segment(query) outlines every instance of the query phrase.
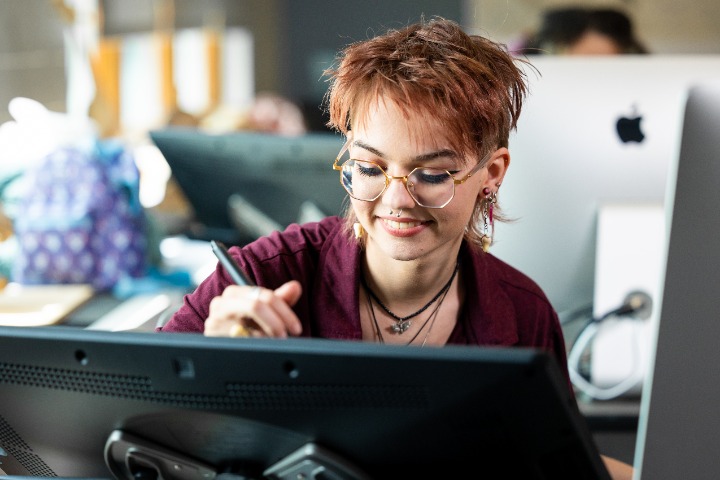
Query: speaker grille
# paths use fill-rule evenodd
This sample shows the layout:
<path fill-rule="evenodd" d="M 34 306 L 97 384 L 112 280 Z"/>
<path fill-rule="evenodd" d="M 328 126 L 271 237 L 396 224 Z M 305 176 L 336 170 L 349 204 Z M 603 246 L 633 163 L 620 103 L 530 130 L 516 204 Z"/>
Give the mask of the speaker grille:
<path fill-rule="evenodd" d="M 2 445 L 6 447 L 9 446 L 14 446 L 23 449 L 27 450 L 31 450 L 31 449 L 6 421 L 1 415 L 0 417 L 0 440 Z"/>
<path fill-rule="evenodd" d="M 150 377 L 121 375 L 5 363 L 0 363 L 0 383 L 45 388 L 153 402 L 183 408 L 207 410 L 289 410 L 373 408 L 394 409 L 428 408 L 427 392 L 424 387 L 396 385 L 390 386 L 362 386 L 287 384 L 261 384 L 227 383 L 225 394 L 215 395 L 154 391 Z"/>
<path fill-rule="evenodd" d="M 22 365 L 7 363 L 0 363 L 0 383 L 12 384 L 55 389 L 110 396 L 134 398 L 146 398 L 151 388 L 151 380 L 146 377 L 120 375 L 35 366 Z"/>
<path fill-rule="evenodd" d="M 0 416 L 0 446 L 9 454 L 33 476 L 56 477 L 56 473 L 35 454 L 27 443 L 22 439 L 2 416 Z"/>
<path fill-rule="evenodd" d="M 378 408 L 400 408 L 404 409 L 427 408 L 428 404 L 426 392 L 423 387 L 409 386 L 372 386 L 316 385 L 269 385 L 247 384 L 228 384 L 227 389 L 230 397 L 247 409 L 292 410 Z"/>

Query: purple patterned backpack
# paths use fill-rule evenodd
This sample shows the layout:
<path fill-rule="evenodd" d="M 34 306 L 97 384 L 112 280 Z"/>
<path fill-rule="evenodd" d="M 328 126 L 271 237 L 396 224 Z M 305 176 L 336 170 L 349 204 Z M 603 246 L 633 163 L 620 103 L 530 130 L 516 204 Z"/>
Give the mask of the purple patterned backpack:
<path fill-rule="evenodd" d="M 73 147 L 62 148 L 48 155 L 36 166 L 28 170 L 23 181 L 26 189 L 18 208 L 14 226 L 20 252 L 13 264 L 13 281 L 24 284 L 90 284 L 98 291 L 111 289 L 122 277 L 139 277 L 145 275 L 147 240 L 144 211 L 139 200 L 139 173 L 132 157 L 121 145 L 110 142 L 98 142 L 91 151 Z"/>

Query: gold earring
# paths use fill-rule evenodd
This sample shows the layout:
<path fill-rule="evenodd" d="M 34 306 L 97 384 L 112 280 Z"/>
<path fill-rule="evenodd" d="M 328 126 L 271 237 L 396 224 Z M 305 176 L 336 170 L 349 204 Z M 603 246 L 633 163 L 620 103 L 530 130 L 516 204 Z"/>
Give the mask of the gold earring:
<path fill-rule="evenodd" d="M 365 234 L 365 231 L 363 226 L 359 222 L 355 222 L 353 225 L 353 230 L 355 238 L 358 240 L 362 239 Z"/>

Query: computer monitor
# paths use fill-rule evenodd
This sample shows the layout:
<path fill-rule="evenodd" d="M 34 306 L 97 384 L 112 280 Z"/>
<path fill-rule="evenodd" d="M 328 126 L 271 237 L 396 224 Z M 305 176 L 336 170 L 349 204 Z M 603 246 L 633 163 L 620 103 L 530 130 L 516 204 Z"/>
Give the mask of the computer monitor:
<path fill-rule="evenodd" d="M 294 338 L 289 340 L 209 338 L 194 334 L 114 333 L 55 327 L 21 328 L 1 327 L 0 332 L 0 468 L 8 475 L 139 478 L 219 479 L 224 472 L 237 475 L 231 478 L 268 479 L 461 478 L 467 477 L 542 479 L 551 478 L 605 479 L 609 477 L 566 381 L 552 356 L 536 350 L 461 346 L 438 348 L 403 347 L 349 341 Z"/>
<path fill-rule="evenodd" d="M 509 147 L 511 158 L 509 170 L 499 191 L 500 206 L 514 222 L 496 225 L 495 240 L 491 252 L 521 270 L 539 283 L 564 320 L 581 309 L 593 310 L 594 304 L 598 208 L 605 203 L 644 204 L 664 202 L 667 184 L 667 172 L 679 149 L 684 103 L 689 86 L 696 81 L 720 76 L 720 55 L 623 55 L 603 57 L 536 56 L 529 58 L 536 69 L 526 68 L 531 91 L 521 113 L 516 133 L 511 134 Z M 619 292 L 616 306 L 620 305 L 629 291 Z M 623 283 L 624 277 L 607 280 Z"/>
<path fill-rule="evenodd" d="M 720 258 L 713 240 L 720 235 L 720 188 L 720 76 L 713 82 L 700 82 L 690 90 L 685 111 L 680 154 L 672 164 L 671 185 L 666 212 L 670 226 L 666 244 L 666 261 L 660 278 L 662 297 L 659 314 L 654 326 L 652 361 L 648 380 L 649 388 L 643 392 L 635 461 L 637 479 L 714 478 L 720 470 L 720 457 L 716 454 L 720 440 L 720 410 L 716 403 L 720 395 L 720 352 L 718 348 L 720 309 Z"/>
<path fill-rule="evenodd" d="M 173 177 L 193 209 L 193 229 L 187 232 L 200 239 L 216 239 L 231 244 L 241 244 L 256 239 L 252 227 L 246 230 L 231 217 L 229 201 L 233 195 L 240 195 L 255 216 L 263 216 L 283 228 L 302 219 L 302 208 L 308 202 L 323 215 L 340 214 L 346 194 L 340 184 L 337 172 L 332 169 L 332 164 L 344 141 L 339 134 L 314 132 L 298 136 L 284 136 L 260 132 L 244 131 L 222 134 L 212 134 L 197 129 L 182 127 L 173 127 L 149 132 L 150 136 L 169 164 Z"/>

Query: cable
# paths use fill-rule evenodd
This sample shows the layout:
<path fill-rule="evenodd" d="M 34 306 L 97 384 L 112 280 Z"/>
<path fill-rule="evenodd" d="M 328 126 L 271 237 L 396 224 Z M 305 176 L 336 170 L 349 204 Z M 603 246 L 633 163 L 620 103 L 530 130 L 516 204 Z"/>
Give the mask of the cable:
<path fill-rule="evenodd" d="M 600 330 L 600 323 L 592 323 L 580 334 L 569 355 L 568 363 L 571 382 L 580 390 L 591 398 L 599 400 L 607 400 L 618 397 L 628 392 L 643 378 L 644 374 L 640 367 L 642 364 L 637 354 L 637 347 L 633 359 L 632 371 L 627 377 L 611 387 L 599 387 L 586 380 L 578 370 L 581 360 L 584 351 Z M 634 334 L 635 347 L 638 341 L 637 334 Z M 635 318 L 633 321 L 642 321 Z"/>
<path fill-rule="evenodd" d="M 607 312 L 599 317 L 589 320 L 582 328 L 575 340 L 568 356 L 568 365 L 571 383 L 584 393 L 594 399 L 601 400 L 608 400 L 625 394 L 642 380 L 644 373 L 641 368 L 642 363 L 638 357 L 639 341 L 637 334 L 633 335 L 636 345 L 632 371 L 627 377 L 611 387 L 603 388 L 597 386 L 588 381 L 579 371 L 583 353 L 601 329 L 600 324 L 610 317 L 622 317 L 634 314 L 634 320 L 639 321 L 650 316 L 652 305 L 651 297 L 643 292 L 630 292 L 621 306 Z"/>

